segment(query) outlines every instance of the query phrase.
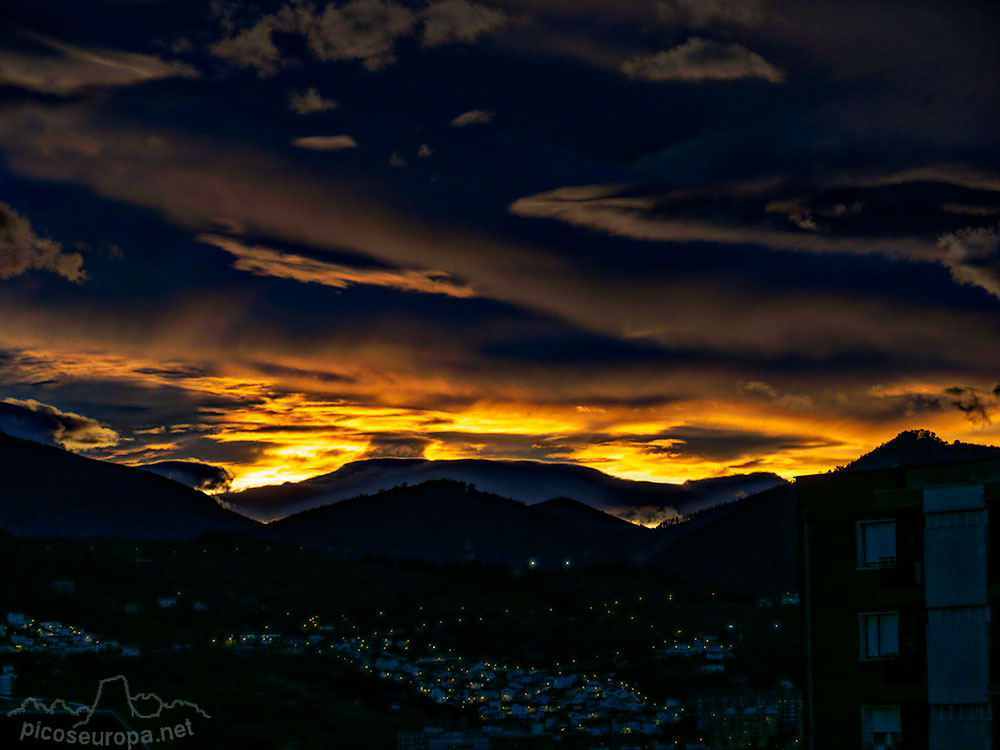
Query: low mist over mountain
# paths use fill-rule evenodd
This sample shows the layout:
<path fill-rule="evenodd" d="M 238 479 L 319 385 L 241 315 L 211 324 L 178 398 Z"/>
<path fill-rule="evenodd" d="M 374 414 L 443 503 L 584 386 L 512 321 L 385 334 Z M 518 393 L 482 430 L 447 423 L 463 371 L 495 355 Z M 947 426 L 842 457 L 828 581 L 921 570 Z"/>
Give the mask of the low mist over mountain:
<path fill-rule="evenodd" d="M 334 472 L 301 482 L 256 488 L 226 495 L 224 500 L 229 507 L 252 518 L 268 521 L 304 510 L 334 503 L 351 497 L 378 492 L 404 484 L 415 484 L 434 479 L 447 479 L 472 484 L 479 490 L 532 504 L 558 497 L 568 497 L 589 506 L 637 523 L 653 525 L 665 519 L 695 512 L 704 508 L 782 484 L 784 480 L 774 474 L 758 473 L 686 482 L 680 485 L 615 478 L 592 468 L 569 464 L 521 460 L 517 461 L 467 460 L 431 461 L 420 459 L 374 459 L 350 463 Z"/>
<path fill-rule="evenodd" d="M 0 527 L 18 536 L 62 538 L 111 538 L 173 540 L 190 539 L 208 531 L 250 532 L 258 525 L 220 506 L 212 498 L 172 480 L 144 471 L 112 463 L 89 459 L 68 451 L 13 437 L 0 431 Z"/>
<path fill-rule="evenodd" d="M 224 468 L 198 462 L 174 460 L 176 461 L 164 461 L 141 465 L 137 468 L 163 476 L 190 487 L 206 492 L 221 492 L 229 489 L 232 478 Z"/>
<path fill-rule="evenodd" d="M 581 530 L 604 534 L 622 534 L 637 538 L 642 537 L 646 527 L 638 525 L 569 498 L 559 497 L 530 506 L 532 510 L 562 521 Z"/>

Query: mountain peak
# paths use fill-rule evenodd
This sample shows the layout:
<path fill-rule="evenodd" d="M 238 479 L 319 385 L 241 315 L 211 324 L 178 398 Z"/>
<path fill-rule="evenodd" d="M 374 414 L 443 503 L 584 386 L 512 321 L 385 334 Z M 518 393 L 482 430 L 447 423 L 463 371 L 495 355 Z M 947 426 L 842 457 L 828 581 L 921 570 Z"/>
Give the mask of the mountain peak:
<path fill-rule="evenodd" d="M 846 471 L 860 471 L 921 464 L 933 464 L 972 460 L 980 460 L 1000 457 L 1000 447 L 981 445 L 956 441 L 949 443 L 938 436 L 932 431 L 924 429 L 902 431 L 891 440 L 881 445 L 842 468 Z"/>
<path fill-rule="evenodd" d="M 93 459 L 59 448 L 7 435 L 0 435 L 0 475 L 3 479 L 0 507 L 0 528 L 19 536 L 38 537 L 159 539 L 168 540 L 190 539 L 208 531 L 245 532 L 256 529 L 256 524 L 219 506 L 212 498 L 169 479 L 131 467 Z"/>

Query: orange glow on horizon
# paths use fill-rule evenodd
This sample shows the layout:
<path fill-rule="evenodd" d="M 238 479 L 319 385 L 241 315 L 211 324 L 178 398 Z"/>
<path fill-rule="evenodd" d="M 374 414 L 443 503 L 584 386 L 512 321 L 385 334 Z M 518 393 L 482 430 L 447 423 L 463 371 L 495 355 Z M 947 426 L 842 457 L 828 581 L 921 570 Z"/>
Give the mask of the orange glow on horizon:
<path fill-rule="evenodd" d="M 826 471 L 849 462 L 906 429 L 930 429 L 944 439 L 1000 445 L 1000 428 L 986 421 L 971 422 L 958 409 L 945 409 L 888 420 L 851 416 L 843 400 L 765 397 L 756 392 L 733 391 L 728 399 L 687 398 L 647 407 L 615 406 L 611 400 L 597 404 L 545 401 L 538 395 L 498 390 L 453 406 L 436 406 L 428 394 L 476 394 L 475 384 L 383 371 L 347 383 L 334 394 L 305 389 L 302 374 L 283 379 L 241 369 L 205 376 L 196 369 L 182 379 L 165 371 L 161 362 L 91 353 L 73 353 L 53 358 L 34 375 L 120 379 L 149 388 L 181 388 L 194 404 L 200 397 L 213 406 L 199 408 L 195 420 L 188 414 L 184 423 L 139 429 L 99 455 L 131 465 L 170 460 L 206 461 L 196 452 L 187 453 L 185 438 L 208 440 L 217 448 L 208 462 L 230 471 L 234 490 L 303 480 L 337 470 L 345 464 L 364 458 L 402 456 L 441 460 L 470 458 L 523 459 L 577 463 L 622 478 L 672 483 L 751 472 L 773 472 L 785 478 Z M 878 401 L 908 394 L 937 394 L 947 386 L 940 383 L 888 383 L 859 391 L 855 398 Z M 732 444 L 688 446 L 683 435 L 736 435 Z M 431 406 L 418 407 L 425 398 Z"/>

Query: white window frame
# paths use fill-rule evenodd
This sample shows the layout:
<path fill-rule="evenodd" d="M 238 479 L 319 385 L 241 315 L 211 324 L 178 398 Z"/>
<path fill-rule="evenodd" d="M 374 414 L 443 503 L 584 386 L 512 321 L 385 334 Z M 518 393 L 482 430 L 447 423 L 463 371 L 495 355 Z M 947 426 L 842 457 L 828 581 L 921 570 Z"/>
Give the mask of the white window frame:
<path fill-rule="evenodd" d="M 898 549 L 897 524 L 895 518 L 885 518 L 881 519 L 868 519 L 857 522 L 857 570 L 881 569 L 888 566 L 886 560 L 891 560 L 894 565 Z M 891 525 L 893 533 L 893 556 L 869 561 L 866 554 L 866 528 L 878 525 Z"/>
<path fill-rule="evenodd" d="M 902 747 L 902 717 L 899 705 L 871 705 L 862 707 L 862 731 L 863 747 L 867 750 L 886 750 Z M 875 742 L 875 732 L 871 727 L 871 715 L 876 710 L 888 710 L 894 710 L 899 718 L 898 729 L 885 730 L 887 742 Z"/>
<path fill-rule="evenodd" d="M 860 661 L 871 661 L 889 658 L 896 658 L 899 654 L 899 611 L 879 611 L 877 612 L 865 612 L 859 613 L 858 621 L 859 627 L 859 647 Z M 891 616 L 895 618 L 895 633 L 896 651 L 883 651 L 882 646 L 882 617 Z M 869 655 L 868 624 L 868 618 L 879 618 L 878 623 L 879 639 L 877 654 Z"/>

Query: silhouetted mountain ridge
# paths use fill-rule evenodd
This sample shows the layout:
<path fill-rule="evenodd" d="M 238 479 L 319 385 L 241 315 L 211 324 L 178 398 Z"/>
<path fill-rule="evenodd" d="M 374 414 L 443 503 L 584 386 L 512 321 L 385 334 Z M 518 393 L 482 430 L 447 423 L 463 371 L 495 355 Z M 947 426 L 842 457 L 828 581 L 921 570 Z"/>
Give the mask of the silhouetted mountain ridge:
<path fill-rule="evenodd" d="M 435 461 L 420 459 L 371 459 L 350 463 L 331 473 L 295 483 L 255 488 L 223 496 L 227 506 L 250 517 L 266 521 L 364 494 L 372 494 L 404 484 L 415 484 L 434 479 L 448 479 L 472 484 L 482 491 L 534 504 L 556 497 L 570 497 L 586 505 L 636 522 L 647 523 L 675 513 L 682 515 L 783 483 L 777 475 L 763 472 L 670 484 L 617 478 L 589 467 L 563 463 L 520 460 L 511 461 L 470 459 Z"/>
<path fill-rule="evenodd" d="M 793 487 L 785 483 L 734 501 L 699 508 L 705 486 L 730 492 L 746 478 L 722 478 L 684 485 L 662 485 L 615 479 L 592 469 L 528 462 L 428 462 L 421 460 L 387 459 L 350 464 L 339 472 L 302 483 L 267 489 L 294 495 L 334 486 L 343 491 L 343 477 L 377 482 L 394 481 L 398 486 L 355 496 L 288 516 L 266 526 L 234 514 L 204 494 L 147 471 L 96 460 L 0 433 L 0 529 L 21 536 L 184 540 L 209 532 L 235 532 L 313 548 L 346 558 L 385 557 L 442 562 L 476 561 L 522 567 L 534 559 L 538 567 L 620 562 L 647 563 L 663 571 L 666 578 L 695 586 L 727 586 L 734 590 L 756 591 L 765 588 L 795 588 L 795 512 Z M 958 442 L 948 443 L 926 430 L 907 431 L 851 463 L 845 471 L 1000 457 L 1000 448 Z M 632 524 L 565 493 L 546 494 L 551 486 L 566 486 L 566 476 L 578 479 L 577 487 L 618 508 L 629 502 L 697 497 L 686 521 L 651 530 Z M 427 479 L 411 484 L 400 476 L 418 477 L 441 468 L 441 464 L 489 477 L 508 470 L 516 475 L 511 487 L 536 479 L 531 503 L 453 479 Z M 616 487 L 632 492 L 623 500 L 611 493 Z"/>
<path fill-rule="evenodd" d="M 765 491 L 726 506 L 709 510 L 699 519 L 662 530 L 647 564 L 663 571 L 670 579 L 693 588 L 716 590 L 737 595 L 770 594 L 797 589 L 797 534 L 795 493 L 792 485 L 783 485 Z"/>
<path fill-rule="evenodd" d="M 534 510 L 560 520 L 581 530 L 589 530 L 597 533 L 630 535 L 634 538 L 642 536 L 646 528 L 594 508 L 571 498 L 559 497 L 529 506 Z"/>
<path fill-rule="evenodd" d="M 963 461 L 987 459 L 1000 457 L 1000 447 L 973 444 L 956 441 L 949 443 L 928 430 L 919 429 L 902 432 L 892 439 L 858 458 L 840 469 L 846 471 L 860 471 L 913 465 L 947 463 Z"/>
<path fill-rule="evenodd" d="M 19 536 L 59 538 L 111 538 L 173 540 L 190 539 L 208 531 L 251 532 L 258 525 L 222 507 L 207 495 L 161 476 L 118 464 L 87 458 L 68 451 L 0 433 L 0 528 Z"/>
<path fill-rule="evenodd" d="M 529 566 L 532 559 L 539 568 L 627 560 L 634 539 L 651 531 L 608 516 L 604 526 L 594 516 L 583 517 L 581 506 L 594 515 L 602 512 L 577 504 L 562 516 L 551 507 L 541 508 L 481 491 L 468 484 L 451 480 L 430 480 L 415 486 L 397 487 L 368 496 L 358 497 L 301 512 L 267 525 L 265 534 L 271 539 L 303 545 L 347 559 L 369 557 L 412 558 L 433 562 L 482 562 L 520 568 Z"/>

